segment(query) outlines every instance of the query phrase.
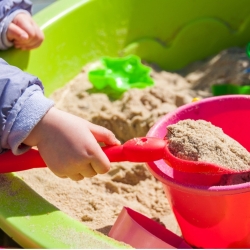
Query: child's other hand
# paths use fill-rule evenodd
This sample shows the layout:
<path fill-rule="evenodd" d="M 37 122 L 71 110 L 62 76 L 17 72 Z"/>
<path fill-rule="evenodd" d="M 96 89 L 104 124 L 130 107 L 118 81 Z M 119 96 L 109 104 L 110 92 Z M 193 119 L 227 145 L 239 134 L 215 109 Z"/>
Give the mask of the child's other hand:
<path fill-rule="evenodd" d="M 105 128 L 91 123 L 81 118 L 59 110 L 55 108 L 51 108 L 48 112 L 32 131 L 24 143 L 30 146 L 37 146 L 40 153 L 45 162 L 54 174 L 62 178 L 66 178 L 68 177 L 76 181 L 82 180 L 85 177 L 92 177 L 98 174 L 106 173 L 110 167 L 110 162 L 98 143 L 99 142 L 103 142 L 107 145 L 116 145 L 120 144 L 112 132 Z"/>
<path fill-rule="evenodd" d="M 10 24 L 7 31 L 7 39 L 12 42 L 14 43 L 15 48 L 18 48 L 24 50 L 28 50 L 36 48 L 40 46 L 44 39 L 44 35 L 43 33 L 35 22 L 29 14 L 21 13 L 20 13 L 15 16 L 13 20 Z"/>

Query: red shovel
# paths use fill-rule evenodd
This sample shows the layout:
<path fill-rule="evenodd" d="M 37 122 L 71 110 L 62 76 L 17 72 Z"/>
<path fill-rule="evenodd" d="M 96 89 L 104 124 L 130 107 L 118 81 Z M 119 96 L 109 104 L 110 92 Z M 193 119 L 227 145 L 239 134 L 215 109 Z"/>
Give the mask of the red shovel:
<path fill-rule="evenodd" d="M 151 137 L 141 137 L 135 138 L 129 140 L 122 145 L 114 146 L 109 146 L 101 147 L 111 162 L 120 162 L 124 161 L 137 162 L 150 162 L 159 160 L 163 159 L 173 168 L 179 171 L 197 173 L 235 173 L 235 172 L 213 164 L 204 162 L 183 160 L 176 157 L 169 151 L 168 147 L 168 143 L 166 139 L 163 139 Z M 46 167 L 46 165 L 39 153 L 39 151 L 35 149 L 32 149 L 27 152 L 21 155 L 17 156 L 13 155 L 11 151 L 8 151 L 0 155 L 0 173 L 16 172 L 33 168 L 37 168 Z"/>
<path fill-rule="evenodd" d="M 158 160 L 164 158 L 165 150 L 167 145 L 167 141 L 163 139 L 146 137 L 142 137 L 140 138 L 136 138 L 129 140 L 122 145 L 114 146 L 109 146 L 101 147 L 111 162 L 120 162 L 124 161 L 137 162 L 149 162 Z M 33 168 L 37 168 L 46 167 L 46 165 L 39 153 L 39 151 L 35 149 L 30 149 L 29 151 L 21 155 L 15 156 L 10 150 L 0 155 L 0 173 L 16 172 Z"/>

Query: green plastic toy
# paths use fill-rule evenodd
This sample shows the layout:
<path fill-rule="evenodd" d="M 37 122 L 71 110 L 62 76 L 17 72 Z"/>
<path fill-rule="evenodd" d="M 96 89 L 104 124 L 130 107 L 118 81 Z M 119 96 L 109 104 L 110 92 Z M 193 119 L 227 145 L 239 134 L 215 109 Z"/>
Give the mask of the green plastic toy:
<path fill-rule="evenodd" d="M 90 81 L 96 89 L 108 94 L 115 93 L 119 95 L 123 93 L 131 88 L 143 88 L 154 85 L 154 81 L 150 76 L 151 68 L 146 66 L 142 64 L 140 58 L 134 55 L 130 55 L 128 56 L 119 58 L 105 57 L 101 57 L 101 66 L 96 69 L 88 71 L 88 77 Z"/>
<path fill-rule="evenodd" d="M 248 43 L 246 47 L 246 53 L 249 58 L 250 58 L 250 43 Z"/>
<path fill-rule="evenodd" d="M 244 86 L 240 86 L 233 84 L 219 84 L 217 85 L 213 85 L 212 88 L 212 92 L 214 96 L 224 95 L 231 94 L 250 94 L 250 86 L 248 85 Z"/>

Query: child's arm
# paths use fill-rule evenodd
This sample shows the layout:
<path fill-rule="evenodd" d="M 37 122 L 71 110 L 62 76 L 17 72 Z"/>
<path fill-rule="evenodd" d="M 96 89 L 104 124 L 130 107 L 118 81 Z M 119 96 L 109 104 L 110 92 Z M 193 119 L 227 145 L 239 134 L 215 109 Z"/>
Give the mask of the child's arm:
<path fill-rule="evenodd" d="M 43 88 L 42 84 L 38 78 L 22 71 L 16 67 L 10 65 L 2 59 L 0 59 L 0 131 L 0 137 L 1 141 L 0 148 L 0 152 L 5 149 L 11 149 L 14 154 L 20 154 L 28 150 L 29 147 L 18 148 L 21 143 L 27 136 L 30 132 L 46 113 L 54 104 L 52 100 L 45 98 L 43 94 Z"/>
<path fill-rule="evenodd" d="M 1 139 L 0 152 L 7 149 L 11 149 L 14 154 L 20 154 L 26 152 L 32 146 L 37 146 L 41 155 L 48 166 L 55 174 L 61 177 L 68 177 L 74 180 L 79 180 L 85 177 L 90 177 L 98 173 L 103 173 L 109 170 L 109 161 L 97 142 L 103 142 L 108 145 L 115 145 L 119 143 L 111 131 L 88 122 L 80 118 L 61 111 L 53 107 L 53 102 L 43 95 L 43 88 L 41 83 L 38 78 L 22 71 L 15 67 L 8 65 L 4 60 L 0 59 L 0 137 Z"/>
<path fill-rule="evenodd" d="M 32 3 L 28 0 L 0 0 L 0 49 L 5 50 L 14 45 L 16 48 L 25 49 L 32 49 L 37 47 L 41 44 L 44 39 L 43 33 L 34 21 L 31 16 L 31 9 Z"/>

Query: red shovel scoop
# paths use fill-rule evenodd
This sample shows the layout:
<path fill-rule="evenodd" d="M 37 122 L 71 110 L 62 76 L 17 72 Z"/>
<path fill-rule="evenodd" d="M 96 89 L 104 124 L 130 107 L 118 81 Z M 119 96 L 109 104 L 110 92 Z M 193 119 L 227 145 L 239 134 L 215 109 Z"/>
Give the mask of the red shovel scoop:
<path fill-rule="evenodd" d="M 175 169 L 179 171 L 195 173 L 233 173 L 232 171 L 216 165 L 204 162 L 189 161 L 180 159 L 176 157 L 169 151 L 168 147 L 168 143 L 166 139 L 155 138 L 153 137 L 141 137 L 135 138 L 129 140 L 122 145 L 114 146 L 109 146 L 101 147 L 111 162 L 120 162 L 124 161 L 137 162 L 150 162 L 159 160 L 164 159 L 168 165 Z M 35 149 L 28 150 L 28 152 L 18 156 L 13 155 L 11 151 L 8 151 L 0 155 L 0 173 L 16 172 L 33 168 L 37 168 L 46 167 L 46 165 L 39 153 L 39 151 Z"/>

